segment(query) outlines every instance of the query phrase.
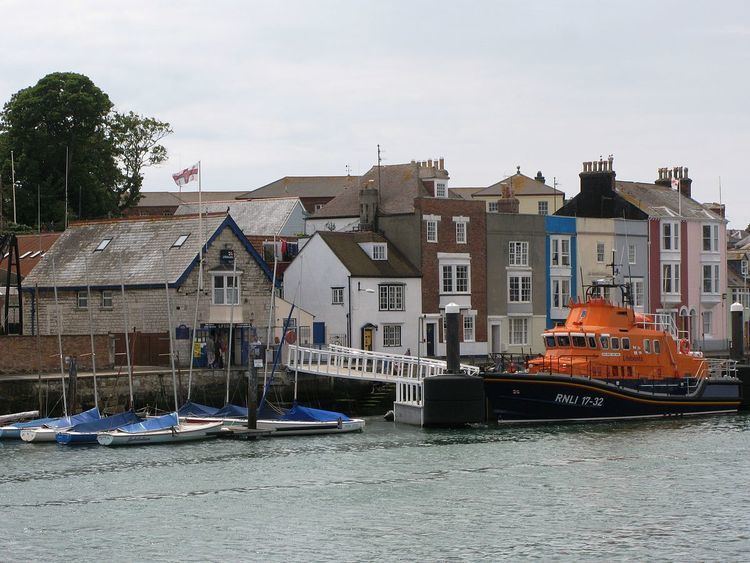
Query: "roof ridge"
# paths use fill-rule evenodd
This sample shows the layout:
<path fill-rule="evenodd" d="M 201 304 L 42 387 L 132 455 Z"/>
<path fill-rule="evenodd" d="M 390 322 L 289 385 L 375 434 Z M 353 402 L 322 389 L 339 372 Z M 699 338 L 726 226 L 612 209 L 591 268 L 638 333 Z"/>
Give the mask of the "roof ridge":
<path fill-rule="evenodd" d="M 192 214 L 177 215 L 161 216 L 141 216 L 98 219 L 90 219 L 78 221 L 73 221 L 69 223 L 69 227 L 76 226 L 82 226 L 100 224 L 115 224 L 133 222 L 151 222 L 177 220 L 182 220 L 199 217 L 198 213 Z M 200 213 L 201 217 L 217 217 L 227 215 L 223 212 Z"/>

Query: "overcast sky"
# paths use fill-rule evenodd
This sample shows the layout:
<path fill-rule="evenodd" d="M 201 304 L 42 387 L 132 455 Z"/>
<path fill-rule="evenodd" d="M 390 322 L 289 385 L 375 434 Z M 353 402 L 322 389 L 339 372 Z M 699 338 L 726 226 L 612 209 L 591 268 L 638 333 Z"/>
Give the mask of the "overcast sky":
<path fill-rule="evenodd" d="M 376 161 L 376 144 L 381 143 L 385 165 L 444 156 L 453 186 L 486 186 L 514 172 L 517 165 L 531 177 L 540 169 L 550 185 L 554 176 L 569 197 L 578 193 L 581 162 L 613 154 L 618 179 L 653 181 L 660 166 L 688 166 L 696 200 L 718 202 L 720 181 L 732 228 L 750 223 L 750 192 L 747 188 L 750 63 L 750 1 L 487 1 L 331 1 L 91 2 L 0 1 L 0 101 L 54 71 L 75 71 L 89 76 L 121 110 L 130 110 L 170 122 L 175 132 L 167 140 L 170 162 L 146 173 L 144 190 L 176 189 L 170 174 L 201 159 L 204 190 L 250 190 L 287 175 L 334 175 L 366 172 Z"/>

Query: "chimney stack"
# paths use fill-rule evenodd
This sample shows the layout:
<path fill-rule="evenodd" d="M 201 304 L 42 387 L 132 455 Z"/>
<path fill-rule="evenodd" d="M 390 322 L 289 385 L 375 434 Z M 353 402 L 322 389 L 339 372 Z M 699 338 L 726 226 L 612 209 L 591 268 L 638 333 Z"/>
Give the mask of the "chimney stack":
<path fill-rule="evenodd" d="M 444 163 L 444 158 L 442 157 L 440 157 L 438 163 L 439 161 L 439 169 L 441 170 L 445 170 Z"/>
<path fill-rule="evenodd" d="M 360 230 L 377 230 L 378 199 L 378 190 L 375 184 L 374 180 L 369 180 L 367 184 L 359 190 L 360 210 Z"/>
<path fill-rule="evenodd" d="M 689 177 L 687 167 L 677 166 L 671 168 L 667 167 L 658 168 L 658 178 L 654 183 L 661 186 L 672 188 L 672 180 L 677 180 L 680 193 L 686 197 L 691 198 L 691 191 L 692 181 Z"/>
<path fill-rule="evenodd" d="M 543 176 L 541 171 L 538 171 L 536 176 L 534 179 L 539 182 L 543 184 L 545 183 L 545 177 Z"/>

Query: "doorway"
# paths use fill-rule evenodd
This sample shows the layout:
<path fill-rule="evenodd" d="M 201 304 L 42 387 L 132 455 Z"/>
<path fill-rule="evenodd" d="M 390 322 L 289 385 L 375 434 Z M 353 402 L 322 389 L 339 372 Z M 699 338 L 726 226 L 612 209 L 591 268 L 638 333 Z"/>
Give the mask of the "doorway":
<path fill-rule="evenodd" d="M 426 330 L 426 355 L 429 357 L 435 357 L 435 343 L 436 323 L 432 322 L 428 322 L 425 326 Z"/>
<path fill-rule="evenodd" d="M 496 354 L 501 352 L 501 324 L 491 324 L 491 353 Z"/>
<path fill-rule="evenodd" d="M 362 349 L 366 351 L 373 351 L 373 346 L 374 332 L 375 326 L 371 324 L 366 324 L 362 329 Z"/>

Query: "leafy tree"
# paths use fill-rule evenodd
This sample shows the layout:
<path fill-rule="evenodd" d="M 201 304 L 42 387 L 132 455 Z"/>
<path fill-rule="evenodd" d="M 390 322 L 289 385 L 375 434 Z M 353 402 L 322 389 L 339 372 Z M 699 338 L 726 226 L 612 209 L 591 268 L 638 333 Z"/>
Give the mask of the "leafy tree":
<path fill-rule="evenodd" d="M 66 153 L 68 158 L 68 218 L 93 218 L 117 214 L 124 208 L 136 204 L 140 196 L 143 168 L 165 162 L 168 152 L 159 142 L 172 132 L 169 124 L 131 112 L 117 114 L 109 97 L 84 75 L 67 72 L 48 74 L 36 84 L 13 95 L 0 114 L 0 175 L 3 185 L 2 207 L 5 221 L 12 219 L 11 188 L 11 149 L 15 163 L 17 221 L 27 225 L 37 225 L 37 207 L 41 208 L 41 222 L 47 225 L 53 223 L 60 227 L 65 224 L 65 187 Z M 39 191 L 41 206 L 37 205 Z"/>
<path fill-rule="evenodd" d="M 168 123 L 159 121 L 153 118 L 144 117 L 131 111 L 126 114 L 115 113 L 110 120 L 110 134 L 116 150 L 116 157 L 122 173 L 122 178 L 117 188 L 120 209 L 135 205 L 141 197 L 140 192 L 143 180 L 142 169 L 151 166 L 160 164 L 166 161 L 168 156 L 166 148 L 158 142 L 173 132 Z"/>
<path fill-rule="evenodd" d="M 16 198 L 18 222 L 33 225 L 37 223 L 37 188 L 41 195 L 41 222 L 64 224 L 66 152 L 68 159 L 68 216 L 94 217 L 107 215 L 119 210 L 116 187 L 121 175 L 115 160 L 116 150 L 109 134 L 108 117 L 112 109 L 111 100 L 87 76 L 74 73 L 53 73 L 44 77 L 35 85 L 19 91 L 5 104 L 0 120 L 0 133 L 4 137 L 2 145 L 14 151 L 16 178 Z M 1 171 L 6 186 L 10 186 L 10 155 L 7 150 L 0 155 Z"/>

